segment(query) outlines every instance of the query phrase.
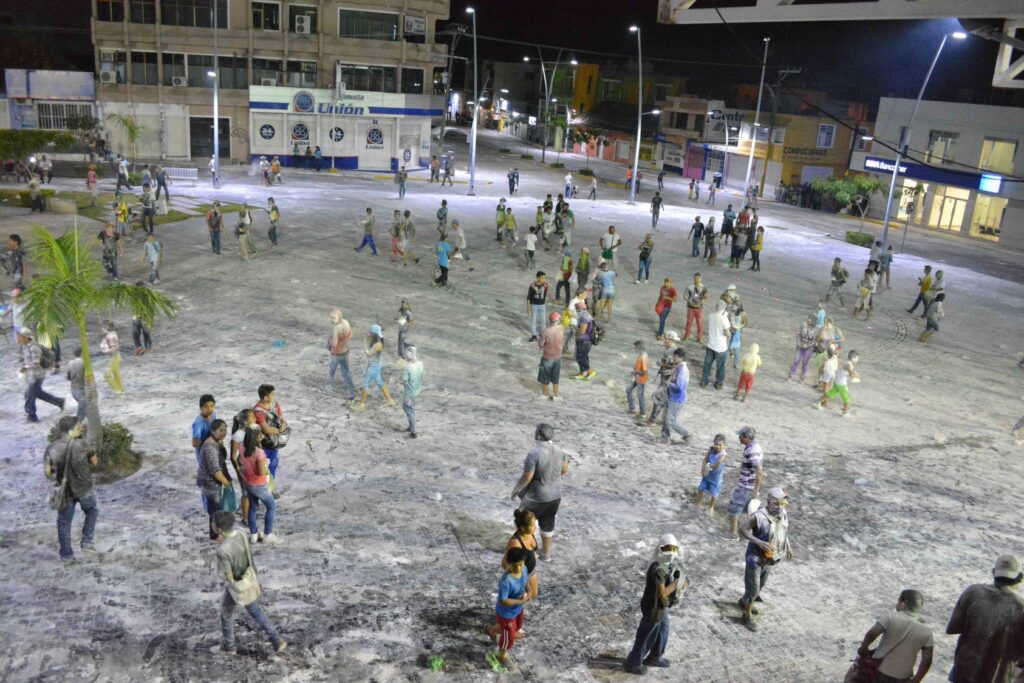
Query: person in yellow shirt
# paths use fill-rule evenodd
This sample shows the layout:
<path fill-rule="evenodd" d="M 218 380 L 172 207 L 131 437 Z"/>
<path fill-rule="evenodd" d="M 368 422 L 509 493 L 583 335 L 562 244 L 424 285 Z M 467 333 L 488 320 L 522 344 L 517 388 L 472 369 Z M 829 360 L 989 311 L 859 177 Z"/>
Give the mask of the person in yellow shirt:
<path fill-rule="evenodd" d="M 924 275 L 918 279 L 919 285 L 919 293 L 911 308 L 907 309 L 907 313 L 913 313 L 919 304 L 926 305 L 926 295 L 930 290 L 933 283 L 933 279 L 931 275 L 932 268 L 929 264 L 924 267 Z"/>
<path fill-rule="evenodd" d="M 116 207 L 116 230 L 122 235 L 126 236 L 130 234 L 131 230 L 129 219 L 129 210 L 123 195 L 122 195 Z"/>
<path fill-rule="evenodd" d="M 759 345 L 755 343 L 750 346 L 748 353 L 744 355 L 740 362 L 741 372 L 733 399 L 744 401 L 753 387 L 755 375 L 759 367 L 762 363 L 762 359 L 759 355 Z"/>
<path fill-rule="evenodd" d="M 756 233 L 753 243 L 750 248 L 751 252 L 752 265 L 749 270 L 758 272 L 761 270 L 760 265 L 760 253 L 763 247 L 764 235 L 764 227 L 758 227 Z"/>
<path fill-rule="evenodd" d="M 634 347 L 638 354 L 633 367 L 631 383 L 626 391 L 627 400 L 630 413 L 637 415 L 639 419 L 644 419 L 646 415 L 645 390 L 649 375 L 649 367 L 648 358 L 643 341 L 638 340 L 634 343 Z M 638 395 L 639 413 L 636 413 L 633 394 L 635 390 Z"/>

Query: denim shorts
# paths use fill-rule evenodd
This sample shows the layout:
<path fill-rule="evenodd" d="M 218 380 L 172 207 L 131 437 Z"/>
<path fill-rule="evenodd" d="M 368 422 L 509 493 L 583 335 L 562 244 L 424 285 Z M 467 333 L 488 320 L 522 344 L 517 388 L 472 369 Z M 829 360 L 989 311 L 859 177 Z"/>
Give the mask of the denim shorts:
<path fill-rule="evenodd" d="M 546 359 L 542 357 L 540 363 L 538 371 L 538 382 L 544 385 L 551 383 L 556 385 L 559 383 L 561 359 Z"/>
<path fill-rule="evenodd" d="M 741 486 L 736 486 L 733 491 L 728 506 L 728 512 L 732 515 L 739 515 L 745 512 L 746 508 L 753 496 L 753 489 L 749 489 Z"/>
<path fill-rule="evenodd" d="M 382 368 L 380 363 L 371 363 L 366 369 L 363 382 L 361 388 L 365 390 L 375 385 L 379 387 L 384 387 L 384 382 L 381 373 Z"/>

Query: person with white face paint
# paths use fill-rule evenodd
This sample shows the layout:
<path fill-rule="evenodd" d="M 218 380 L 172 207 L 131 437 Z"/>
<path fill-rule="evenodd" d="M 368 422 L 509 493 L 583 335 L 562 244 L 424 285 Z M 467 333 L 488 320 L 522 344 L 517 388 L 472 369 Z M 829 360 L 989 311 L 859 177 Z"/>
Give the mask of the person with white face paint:
<path fill-rule="evenodd" d="M 641 675 L 645 672 L 644 665 L 666 669 L 671 663 L 663 657 L 669 634 L 669 622 L 668 609 L 676 604 L 689 583 L 687 578 L 682 575 L 680 564 L 680 551 L 676 538 L 671 534 L 662 534 L 653 559 L 646 572 L 646 583 L 641 602 L 642 617 L 638 627 L 633 647 L 626 660 L 624 668 L 628 673 Z"/>
<path fill-rule="evenodd" d="M 788 535 L 789 524 L 786 509 L 789 503 L 788 494 L 780 487 L 773 487 L 769 493 L 766 505 L 751 515 L 741 529 L 741 534 L 748 542 L 745 556 L 744 593 L 738 604 L 743 611 L 742 622 L 750 631 L 757 631 L 757 626 L 751 615 L 757 612 L 752 604 L 759 599 L 760 593 L 767 581 L 768 575 L 772 567 L 783 559 L 792 560 L 793 554 Z"/>

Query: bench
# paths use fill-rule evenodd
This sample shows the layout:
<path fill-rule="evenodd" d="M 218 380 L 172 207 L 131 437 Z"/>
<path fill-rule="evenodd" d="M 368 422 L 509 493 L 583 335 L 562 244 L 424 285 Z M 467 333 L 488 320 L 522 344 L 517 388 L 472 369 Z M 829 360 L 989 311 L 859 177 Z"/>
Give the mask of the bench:
<path fill-rule="evenodd" d="M 180 180 L 188 180 L 192 182 L 192 186 L 195 187 L 198 176 L 198 168 L 174 167 L 163 167 L 166 173 L 168 178 L 173 181 Z"/>

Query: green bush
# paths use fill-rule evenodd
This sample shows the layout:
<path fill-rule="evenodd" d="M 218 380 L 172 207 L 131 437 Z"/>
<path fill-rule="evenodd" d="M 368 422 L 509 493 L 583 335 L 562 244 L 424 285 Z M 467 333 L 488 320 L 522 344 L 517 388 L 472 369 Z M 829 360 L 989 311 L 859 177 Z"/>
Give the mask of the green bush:
<path fill-rule="evenodd" d="M 549 164 L 551 168 L 557 169 L 561 169 L 564 168 L 564 164 L 560 163 L 553 163 Z"/>
<path fill-rule="evenodd" d="M 31 194 L 29 190 L 18 191 L 21 207 L 30 208 L 32 205 Z M 43 189 L 41 191 L 41 195 L 44 201 L 48 198 L 56 195 L 56 190 Z"/>
<path fill-rule="evenodd" d="M 506 147 L 501 147 L 497 152 L 506 154 L 511 153 L 510 149 Z"/>
<path fill-rule="evenodd" d="M 864 247 L 870 248 L 875 240 L 875 236 L 870 233 L 855 231 L 847 231 L 845 234 L 845 241 L 849 243 Z"/>
<path fill-rule="evenodd" d="M 530 154 L 522 154 L 521 153 L 520 158 L 526 160 L 533 160 L 533 156 Z"/>
<path fill-rule="evenodd" d="M 132 450 L 133 436 L 129 430 L 119 423 L 108 423 L 103 425 L 102 439 L 97 451 L 98 464 L 95 474 L 97 480 L 104 483 L 126 478 L 138 470 L 141 466 L 142 460 L 140 455 Z M 55 423 L 48 435 L 48 441 L 53 443 L 58 437 L 58 427 Z"/>
<path fill-rule="evenodd" d="M 583 169 L 579 169 L 575 172 L 579 175 L 586 176 L 594 176 L 594 170 L 587 168 Z"/>
<path fill-rule="evenodd" d="M 143 182 L 143 174 L 140 172 L 130 172 L 128 176 L 129 177 L 129 181 L 132 186 L 141 186 Z"/>

